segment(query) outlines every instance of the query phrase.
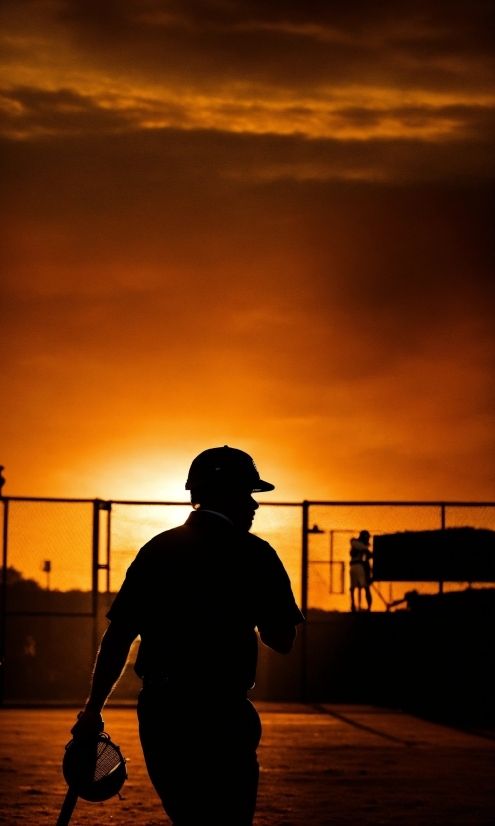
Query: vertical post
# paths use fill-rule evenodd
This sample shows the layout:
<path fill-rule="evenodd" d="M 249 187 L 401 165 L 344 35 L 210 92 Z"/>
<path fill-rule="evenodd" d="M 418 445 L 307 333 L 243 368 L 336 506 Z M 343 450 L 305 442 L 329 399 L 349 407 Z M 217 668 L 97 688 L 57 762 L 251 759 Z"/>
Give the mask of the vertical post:
<path fill-rule="evenodd" d="M 309 538 L 308 534 L 309 526 L 309 502 L 304 500 L 302 504 L 302 559 L 301 574 L 302 578 L 301 587 L 301 610 L 306 619 L 307 614 L 308 600 L 308 582 L 309 564 L 308 544 Z M 302 702 L 306 702 L 307 694 L 307 620 L 302 624 L 301 645 L 301 698 Z"/>
<path fill-rule="evenodd" d="M 7 604 L 7 582 L 8 552 L 8 528 L 9 502 L 8 498 L 2 498 L 3 504 L 2 558 L 2 582 L 1 586 L 0 627 L 0 705 L 3 705 L 5 686 L 5 670 L 6 648 L 6 626 Z"/>
<path fill-rule="evenodd" d="M 301 609 L 303 614 L 306 616 L 308 600 L 308 534 L 309 526 L 309 502 L 305 500 L 302 504 L 302 569 L 301 573 L 302 577 L 301 590 Z"/>
<path fill-rule="evenodd" d="M 107 504 L 107 533 L 106 566 L 106 592 L 109 593 L 110 591 L 110 566 L 111 544 L 111 525 L 112 503 L 109 501 Z"/>
<path fill-rule="evenodd" d="M 334 557 L 334 530 L 332 529 L 329 531 L 330 535 L 330 578 L 329 576 L 330 593 L 332 594 L 334 593 L 333 584 L 333 579 Z"/>
<path fill-rule="evenodd" d="M 441 577 L 439 583 L 439 593 L 443 593 L 443 577 L 444 561 L 445 553 L 444 544 L 442 541 L 442 547 L 440 557 L 441 572 L 440 570 Z M 441 503 L 441 526 L 442 532 L 446 527 L 446 508 L 445 503 Z"/>
<path fill-rule="evenodd" d="M 96 499 L 93 502 L 92 544 L 92 605 L 93 627 L 93 645 L 94 655 L 96 655 L 98 644 L 98 590 L 99 568 L 99 551 L 100 517 L 100 500 Z"/>

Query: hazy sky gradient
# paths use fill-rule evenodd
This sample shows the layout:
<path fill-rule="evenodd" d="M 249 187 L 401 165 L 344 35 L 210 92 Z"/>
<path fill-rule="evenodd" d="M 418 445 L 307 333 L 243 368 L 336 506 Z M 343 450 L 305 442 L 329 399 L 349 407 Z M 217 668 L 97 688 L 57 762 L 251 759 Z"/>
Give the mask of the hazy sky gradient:
<path fill-rule="evenodd" d="M 271 498 L 495 498 L 493 344 L 493 55 L 491 2 L 359 2 L 347 3 L 211 2 L 14 0 L 3 4 L 2 152 L 5 162 L 2 224 L 4 237 L 2 453 L 10 493 L 146 498 L 181 497 L 188 463 L 203 448 L 226 443 L 252 451 L 263 474 L 278 486 Z"/>

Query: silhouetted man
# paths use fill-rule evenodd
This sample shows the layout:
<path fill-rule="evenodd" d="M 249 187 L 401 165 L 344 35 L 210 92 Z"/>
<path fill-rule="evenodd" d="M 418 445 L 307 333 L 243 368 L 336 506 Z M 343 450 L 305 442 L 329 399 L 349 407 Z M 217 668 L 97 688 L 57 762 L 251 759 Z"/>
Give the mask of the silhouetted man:
<path fill-rule="evenodd" d="M 371 575 L 370 560 L 372 557 L 372 553 L 369 548 L 370 542 L 370 533 L 366 530 L 360 531 L 359 538 L 352 538 L 350 552 L 350 582 L 351 604 L 351 611 L 356 612 L 355 593 L 356 587 L 358 590 L 358 609 L 361 610 L 361 589 L 365 591 L 368 612 L 372 607 L 371 584 Z"/>
<path fill-rule="evenodd" d="M 194 509 L 184 525 L 157 535 L 142 548 L 128 570 L 125 581 L 107 616 L 111 622 L 103 638 L 94 671 L 90 698 L 73 731 L 75 735 L 87 736 L 101 727 L 101 709 L 124 668 L 131 644 L 139 634 L 141 641 L 135 669 L 144 682 L 138 703 L 140 737 L 149 775 L 174 826 L 251 826 L 255 808 L 258 778 L 256 750 L 261 734 L 260 718 L 246 696 L 255 679 L 257 655 L 256 626 L 264 644 L 283 654 L 290 652 L 296 635 L 296 625 L 304 620 L 294 600 L 288 576 L 274 549 L 267 543 L 249 532 L 258 505 L 251 493 L 273 490 L 274 486 L 262 480 L 249 454 L 227 446 L 204 451 L 192 463 L 186 485 Z"/>

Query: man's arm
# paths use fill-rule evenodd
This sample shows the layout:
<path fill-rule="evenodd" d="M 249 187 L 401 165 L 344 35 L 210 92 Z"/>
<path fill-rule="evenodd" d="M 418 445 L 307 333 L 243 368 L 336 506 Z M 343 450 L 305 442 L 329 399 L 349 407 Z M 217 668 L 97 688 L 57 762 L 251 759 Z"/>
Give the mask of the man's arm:
<path fill-rule="evenodd" d="M 283 654 L 288 654 L 292 649 L 296 636 L 297 631 L 295 626 L 286 627 L 275 629 L 267 629 L 260 632 L 260 637 L 263 643 L 277 652 Z"/>
<path fill-rule="evenodd" d="M 130 649 L 136 635 L 119 625 L 111 622 L 102 639 L 96 661 L 92 679 L 91 690 L 85 709 L 79 716 L 77 722 L 72 730 L 74 736 L 86 736 L 97 732 L 102 729 L 101 711 L 108 697 L 123 671 L 129 654 Z"/>

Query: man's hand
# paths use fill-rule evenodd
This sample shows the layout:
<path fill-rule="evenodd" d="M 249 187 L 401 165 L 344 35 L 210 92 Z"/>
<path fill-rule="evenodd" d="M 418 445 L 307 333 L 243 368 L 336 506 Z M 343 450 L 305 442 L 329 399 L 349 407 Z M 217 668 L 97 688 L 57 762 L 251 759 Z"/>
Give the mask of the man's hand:
<path fill-rule="evenodd" d="M 104 727 L 104 722 L 100 713 L 87 707 L 86 709 L 78 714 L 78 719 L 71 731 L 74 739 L 85 740 L 96 739 L 97 735 L 103 731 Z"/>

